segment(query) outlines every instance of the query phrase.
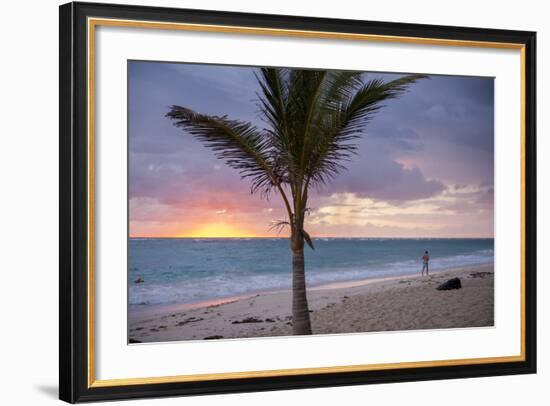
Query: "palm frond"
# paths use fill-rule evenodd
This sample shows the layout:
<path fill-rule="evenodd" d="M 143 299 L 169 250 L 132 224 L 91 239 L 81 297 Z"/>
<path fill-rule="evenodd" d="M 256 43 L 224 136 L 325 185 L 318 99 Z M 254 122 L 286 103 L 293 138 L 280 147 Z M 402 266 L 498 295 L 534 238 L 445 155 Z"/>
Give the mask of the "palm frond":
<path fill-rule="evenodd" d="M 309 234 L 309 233 L 304 230 L 301 231 L 305 241 L 309 246 L 312 250 L 315 250 L 314 245 L 312 239 Z"/>
<path fill-rule="evenodd" d="M 345 116 L 345 127 L 341 130 L 348 132 L 362 131 L 375 112 L 384 106 L 381 102 L 395 98 L 403 93 L 408 89 L 409 85 L 429 76 L 418 74 L 408 75 L 389 82 L 384 82 L 379 79 L 373 79 L 366 83 L 353 97 L 344 108 Z"/>
<path fill-rule="evenodd" d="M 269 125 L 272 131 L 282 135 L 288 131 L 288 120 L 286 114 L 287 93 L 288 89 L 285 85 L 286 69 L 262 68 L 259 73 L 255 73 L 256 78 L 262 93 L 258 93 L 260 110 L 264 119 Z"/>
<path fill-rule="evenodd" d="M 224 160 L 228 166 L 239 171 L 243 178 L 251 178 L 251 193 L 259 192 L 266 196 L 279 183 L 270 150 L 269 138 L 249 123 L 236 120 L 230 120 L 225 116 L 221 117 L 201 114 L 197 113 L 190 109 L 179 106 L 172 106 L 166 116 L 174 121 L 174 125 L 185 130 L 213 150 L 218 158 Z"/>
<path fill-rule="evenodd" d="M 309 154 L 310 158 L 307 171 L 308 179 L 307 184 L 323 185 L 345 169 L 345 162 L 349 160 L 357 148 L 356 139 L 360 137 L 369 121 L 377 111 L 383 107 L 383 102 L 396 97 L 406 91 L 409 85 L 427 76 L 423 75 L 409 75 L 389 82 L 384 82 L 379 79 L 373 79 L 362 85 L 353 93 L 353 87 L 358 85 L 351 86 L 351 90 L 346 89 L 340 93 L 340 97 L 333 105 L 326 108 L 320 125 L 315 144 Z"/>
<path fill-rule="evenodd" d="M 276 230 L 278 235 L 279 234 L 280 234 L 285 227 L 289 227 L 290 226 L 290 222 L 285 220 L 279 220 L 277 221 L 272 221 L 272 222 L 269 228 L 270 232 L 272 230 Z"/>
<path fill-rule="evenodd" d="M 294 138 L 292 135 L 295 130 L 288 113 L 288 79 L 290 70 L 283 68 L 262 68 L 259 72 L 255 74 L 260 88 L 261 92 L 257 93 L 258 99 L 258 105 L 262 118 L 268 125 L 266 132 L 270 138 L 270 143 L 274 150 L 277 162 L 275 167 L 279 168 L 279 174 L 282 180 L 286 183 L 291 183 L 290 177 L 294 174 L 295 151 Z"/>

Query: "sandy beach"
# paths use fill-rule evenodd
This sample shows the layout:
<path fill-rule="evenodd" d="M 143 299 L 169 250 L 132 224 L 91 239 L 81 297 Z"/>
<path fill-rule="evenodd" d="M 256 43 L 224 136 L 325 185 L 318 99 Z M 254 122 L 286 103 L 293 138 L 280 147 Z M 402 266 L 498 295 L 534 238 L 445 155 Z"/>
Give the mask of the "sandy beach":
<path fill-rule="evenodd" d="M 494 281 L 493 264 L 473 267 L 464 267 L 433 273 L 429 277 L 416 275 L 348 282 L 309 288 L 308 295 L 313 334 L 324 334 L 452 328 L 490 326 L 494 325 Z M 275 291 L 191 306 L 179 305 L 165 306 L 146 310 L 137 306 L 131 308 L 129 314 L 129 343 L 163 342 L 170 341 L 283 336 L 292 334 L 291 291 Z M 462 289 L 443 291 L 435 289 L 441 283 L 453 277 L 461 278 Z"/>

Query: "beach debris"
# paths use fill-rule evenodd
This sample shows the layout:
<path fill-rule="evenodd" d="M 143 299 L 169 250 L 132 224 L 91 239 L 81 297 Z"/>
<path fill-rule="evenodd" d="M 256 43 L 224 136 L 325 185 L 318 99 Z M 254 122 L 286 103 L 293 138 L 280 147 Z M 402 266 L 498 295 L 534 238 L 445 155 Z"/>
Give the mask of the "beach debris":
<path fill-rule="evenodd" d="M 487 276 L 492 275 L 492 272 L 480 271 L 476 272 L 474 272 L 470 273 L 470 277 L 473 278 L 484 278 Z"/>
<path fill-rule="evenodd" d="M 266 317 L 265 322 L 271 323 L 275 322 L 275 320 L 271 318 L 267 318 Z"/>
<path fill-rule="evenodd" d="M 220 303 L 214 304 L 207 306 L 208 309 L 213 308 L 228 304 L 235 303 L 239 300 L 238 299 L 234 299 L 236 300 L 224 301 Z"/>
<path fill-rule="evenodd" d="M 143 278 L 139 277 L 134 281 L 134 283 L 139 284 L 139 283 L 143 283 L 145 282 Z"/>
<path fill-rule="evenodd" d="M 213 336 L 209 336 L 202 338 L 205 340 L 219 339 L 223 339 L 224 337 L 220 335 L 211 335 Z"/>
<path fill-rule="evenodd" d="M 137 339 L 130 338 L 129 341 L 130 344 L 137 343 L 141 343 L 141 341 L 139 340 L 135 340 Z"/>
<path fill-rule="evenodd" d="M 236 324 L 253 323 L 261 323 L 265 321 L 255 317 L 248 317 L 244 319 L 239 321 L 239 320 L 232 321 L 232 324 Z"/>
<path fill-rule="evenodd" d="M 439 285 L 436 289 L 439 290 L 445 290 L 460 289 L 462 288 L 461 281 L 458 277 L 457 277 L 450 279 L 443 283 Z"/>
<path fill-rule="evenodd" d="M 182 326 L 189 323 L 196 322 L 204 320 L 203 318 L 198 318 L 193 316 L 177 323 L 176 325 L 178 326 Z"/>

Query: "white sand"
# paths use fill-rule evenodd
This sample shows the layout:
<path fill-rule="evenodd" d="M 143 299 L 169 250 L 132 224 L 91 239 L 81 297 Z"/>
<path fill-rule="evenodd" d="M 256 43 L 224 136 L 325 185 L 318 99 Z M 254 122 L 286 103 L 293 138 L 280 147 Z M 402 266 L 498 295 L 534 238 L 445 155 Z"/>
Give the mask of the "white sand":
<path fill-rule="evenodd" d="M 308 297 L 313 333 L 318 334 L 427 329 L 490 326 L 494 325 L 494 290 L 493 265 L 455 269 L 433 274 L 429 277 L 412 276 L 350 282 L 308 289 Z M 236 338 L 291 335 L 291 291 L 279 291 L 259 294 L 249 297 L 231 299 L 226 302 L 205 304 L 199 307 L 173 306 L 146 311 L 131 311 L 129 319 L 129 336 L 132 341 L 149 342 L 188 340 L 201 340 L 208 337 L 223 338 Z M 462 290 L 436 291 L 439 284 L 454 276 L 461 278 Z M 248 318 L 260 321 L 241 323 Z"/>

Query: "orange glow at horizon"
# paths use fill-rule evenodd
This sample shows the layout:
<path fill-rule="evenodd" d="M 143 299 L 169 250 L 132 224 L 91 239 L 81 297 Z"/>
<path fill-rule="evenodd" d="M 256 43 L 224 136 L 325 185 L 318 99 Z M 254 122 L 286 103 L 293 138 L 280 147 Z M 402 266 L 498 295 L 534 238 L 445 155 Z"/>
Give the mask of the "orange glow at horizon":
<path fill-rule="evenodd" d="M 312 204 L 314 208 L 307 220 L 307 231 L 311 236 L 319 238 L 333 237 L 382 238 L 386 237 L 401 238 L 473 238 L 493 237 L 492 217 L 486 214 L 491 202 L 485 203 L 484 197 L 492 197 L 492 187 L 474 184 L 461 187 L 449 186 L 442 192 L 432 197 L 411 201 L 406 204 L 396 204 L 390 201 L 377 200 L 350 193 L 336 193 L 314 200 Z M 130 238 L 288 238 L 289 227 L 279 230 L 272 227 L 273 222 L 285 218 L 284 210 L 278 206 L 250 198 L 242 192 L 233 196 L 217 196 L 214 202 L 191 201 L 182 206 L 169 206 L 154 199 L 131 200 L 130 210 L 140 215 L 135 219 L 130 219 L 129 230 Z"/>
<path fill-rule="evenodd" d="M 223 222 L 219 222 L 217 223 L 207 223 L 187 233 L 178 234 L 177 237 L 184 238 L 190 237 L 191 238 L 248 238 L 261 237 L 261 236 L 253 232 L 240 229 L 230 224 Z"/>

